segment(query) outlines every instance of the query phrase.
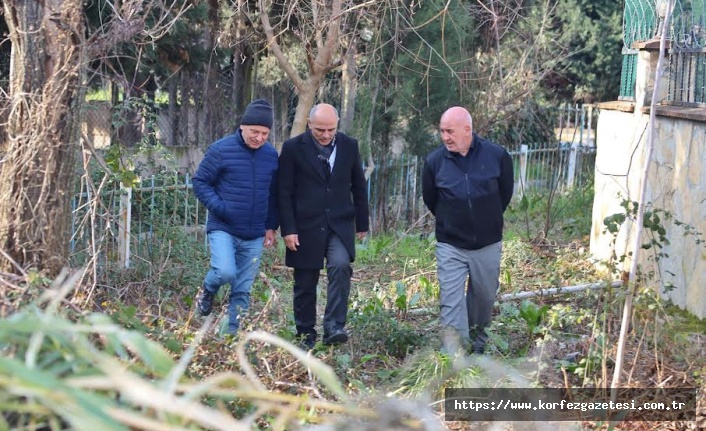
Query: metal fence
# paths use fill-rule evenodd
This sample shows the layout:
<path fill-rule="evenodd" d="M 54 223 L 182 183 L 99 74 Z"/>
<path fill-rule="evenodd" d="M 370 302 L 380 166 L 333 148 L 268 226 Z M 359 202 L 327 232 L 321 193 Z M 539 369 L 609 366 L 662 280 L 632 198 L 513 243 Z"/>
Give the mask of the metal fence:
<path fill-rule="evenodd" d="M 706 0 L 674 0 L 668 36 L 669 43 L 668 56 L 669 65 L 668 72 L 669 82 L 667 99 L 662 103 L 683 106 L 706 107 Z M 643 42 L 659 36 L 667 13 L 668 2 L 664 0 L 626 0 L 624 9 L 623 30 L 624 39 L 620 94 L 620 100 L 634 100 L 637 68 L 637 58 L 638 50 L 633 46 L 637 42 Z"/>
<path fill-rule="evenodd" d="M 595 156 L 595 145 L 564 142 L 553 143 L 522 145 L 519 150 L 509 152 L 513 160 L 515 184 L 515 199 L 526 193 L 554 190 L 562 191 L 590 184 L 594 176 Z M 423 159 L 415 156 L 404 156 L 376 168 L 369 181 L 369 195 L 371 215 L 371 223 L 373 231 L 384 231 L 405 226 L 420 225 L 430 221 L 423 219 L 429 214 L 421 198 Z"/>
<path fill-rule="evenodd" d="M 706 107 L 706 14 L 704 0 L 694 0 L 690 2 L 676 1 L 672 14 L 669 56 L 669 80 L 668 95 L 666 103 L 683 106 Z"/>
<path fill-rule="evenodd" d="M 621 82 L 619 99 L 634 101 L 635 95 L 635 88 L 637 68 L 637 62 L 638 50 L 634 48 L 634 43 L 649 40 L 657 34 L 658 26 L 658 7 L 655 3 L 662 0 L 626 0 L 624 9 L 623 20 L 623 47 L 622 51 L 623 57 L 621 76 Z"/>
<path fill-rule="evenodd" d="M 186 174 L 166 178 L 152 177 L 143 182 L 142 187 L 124 188 L 115 183 L 111 189 L 100 193 L 99 199 L 85 191 L 74 196 L 72 205 L 73 213 L 73 226 L 71 242 L 71 252 L 74 263 L 84 263 L 93 259 L 99 266 L 114 262 L 124 267 L 141 262 L 155 263 L 171 254 L 169 242 L 175 235 L 189 235 L 198 241 L 205 241 L 203 229 L 208 212 L 194 197 L 190 175 Z M 368 182 L 372 230 L 377 232 L 419 225 L 431 220 L 421 198 L 421 180 L 423 159 L 413 156 L 405 156 L 377 167 Z M 564 190 L 584 185 L 592 180 L 595 157 L 595 146 L 576 143 L 522 145 L 520 150 L 510 152 L 515 167 L 516 197 L 531 191 Z"/>
<path fill-rule="evenodd" d="M 96 196 L 91 192 L 83 191 L 75 195 L 72 200 L 72 234 L 70 246 L 72 263 L 81 264 L 94 260 L 96 265 L 101 266 L 114 262 L 128 268 L 132 262 L 146 262 L 151 264 L 167 258 L 171 253 L 171 240 L 178 236 L 189 235 L 198 241 L 202 237 L 207 211 L 197 200 L 192 189 L 191 177 L 187 174 L 168 177 L 151 177 L 144 182 L 142 187 L 124 188 L 116 182 Z"/>

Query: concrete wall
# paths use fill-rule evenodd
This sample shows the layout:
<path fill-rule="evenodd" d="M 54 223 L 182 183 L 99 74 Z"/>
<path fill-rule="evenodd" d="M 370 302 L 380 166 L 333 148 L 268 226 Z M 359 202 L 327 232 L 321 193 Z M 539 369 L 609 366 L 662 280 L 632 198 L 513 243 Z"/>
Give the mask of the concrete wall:
<path fill-rule="evenodd" d="M 706 317 L 706 244 L 697 244 L 698 239 L 706 240 L 706 121 L 699 120 L 692 109 L 662 107 L 657 112 L 654 126 L 655 136 L 653 158 L 648 170 L 647 199 L 651 206 L 672 213 L 672 220 L 666 220 L 660 215 L 669 242 L 661 251 L 668 255 L 655 263 L 655 249 L 641 250 L 640 263 L 644 274 L 654 272 L 652 283 L 662 296 L 702 318 Z M 651 96 L 651 87 L 643 82 L 638 82 L 637 104 L 606 104 L 602 106 L 597 129 L 597 145 L 595 187 L 591 241 L 591 254 L 599 260 L 608 260 L 614 248 L 617 256 L 625 255 L 630 249 L 635 227 L 629 220 L 623 225 L 613 245 L 613 234 L 605 232 L 604 218 L 624 211 L 620 204 L 623 199 L 638 200 L 640 182 L 643 176 L 645 149 L 648 136 L 649 108 L 640 109 L 646 99 Z M 678 222 L 691 226 L 700 236 L 685 233 L 685 226 L 679 226 Z M 654 67 L 654 61 L 646 55 L 643 67 Z M 674 286 L 670 292 L 664 293 L 664 286 Z M 648 242 L 650 238 L 644 235 L 640 243 Z M 624 269 L 630 268 L 627 260 Z"/>
<path fill-rule="evenodd" d="M 140 168 L 140 172 L 145 176 L 155 173 L 149 168 L 152 166 L 166 168 L 169 170 L 173 169 L 180 173 L 186 173 L 193 175 L 204 156 L 204 150 L 198 147 L 162 146 L 164 152 L 155 154 L 149 157 L 141 153 L 136 154 L 132 154 L 134 149 L 127 149 L 127 153 L 131 154 L 131 159 L 135 165 Z"/>
<path fill-rule="evenodd" d="M 143 154 L 133 155 L 133 162 L 138 166 L 148 166 L 152 163 L 170 169 L 175 169 L 179 172 L 193 174 L 203 158 L 205 149 L 211 142 L 205 142 L 200 146 L 185 146 L 169 145 L 174 143 L 173 138 L 169 141 L 163 141 L 166 155 L 155 154 L 151 161 Z M 82 125 L 82 139 L 86 139 L 99 151 L 109 148 L 111 141 L 111 118 L 112 108 L 108 102 L 93 101 L 88 104 Z M 139 141 L 141 132 L 134 124 L 129 127 L 123 127 L 124 131 L 128 129 L 135 129 L 130 133 L 136 136 L 131 141 Z M 157 121 L 163 128 L 169 124 L 166 113 L 162 112 Z M 128 154 L 134 153 L 134 148 L 127 145 L 125 147 Z M 173 136 L 173 132 L 168 133 L 158 130 L 159 135 Z M 148 175 L 151 171 L 145 170 L 144 174 Z"/>

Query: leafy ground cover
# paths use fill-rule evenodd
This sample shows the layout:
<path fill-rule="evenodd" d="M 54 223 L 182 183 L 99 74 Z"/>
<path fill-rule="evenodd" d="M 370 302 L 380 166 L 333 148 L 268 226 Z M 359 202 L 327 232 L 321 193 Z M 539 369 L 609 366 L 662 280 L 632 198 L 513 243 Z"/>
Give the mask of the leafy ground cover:
<path fill-rule="evenodd" d="M 344 346 L 328 347 L 320 344 L 307 356 L 269 339 L 260 330 L 293 342 L 294 326 L 291 311 L 291 271 L 282 264 L 283 246 L 264 255 L 261 271 L 253 289 L 251 310 L 238 337 L 221 336 L 219 330 L 224 324 L 227 296 L 223 289 L 217 302 L 215 320 L 205 321 L 194 313 L 194 299 L 209 260 L 201 242 L 172 231 L 170 259 L 158 265 L 139 265 L 131 270 L 107 272 L 106 283 L 91 290 L 91 311 L 69 306 L 76 322 L 90 311 L 106 314 L 121 328 L 144 334 L 166 348 L 176 360 L 187 357 L 181 378 L 189 382 L 209 382 L 226 372 L 234 381 L 245 376 L 253 396 L 244 396 L 237 383 L 228 397 L 220 390 L 202 394 L 204 404 L 233 415 L 238 419 L 252 418 L 252 429 L 291 429 L 294 423 L 327 426 L 331 412 L 350 418 L 371 421 L 370 410 L 379 412 L 372 424 L 326 429 L 482 429 L 500 424 L 443 421 L 441 398 L 446 387 L 592 387 L 608 385 L 612 377 L 624 292 L 621 288 L 593 290 L 567 295 L 542 296 L 497 302 L 490 332 L 491 341 L 485 356 L 449 356 L 439 353 L 438 290 L 435 273 L 434 240 L 430 224 L 419 223 L 415 230 L 393 234 L 375 234 L 358 246 L 348 326 L 352 338 Z M 582 191 L 559 196 L 550 205 L 539 197 L 529 198 L 509 211 L 503 254 L 500 295 L 608 280 L 588 255 L 586 218 L 590 215 L 590 193 Z M 622 381 L 630 387 L 703 387 L 706 324 L 658 299 L 647 283 L 636 297 Z M 575 429 L 695 429 L 695 422 L 562 423 L 542 424 L 540 428 Z M 48 280 L 36 278 L 10 281 L 28 292 L 31 285 L 37 292 Z M 77 304 L 90 293 L 80 288 L 68 304 Z M 273 413 L 262 407 L 264 401 L 288 407 Z M 325 300 L 325 275 L 320 279 L 320 315 Z M 354 400 L 355 408 L 334 403 L 344 397 Z M 160 374 L 143 365 L 141 373 L 152 378 Z M 515 423 L 513 429 L 536 429 L 536 425 Z M 129 363 L 140 358 L 126 353 L 118 356 Z M 333 374 L 321 370 L 316 363 L 328 364 Z M 5 303 L 18 300 L 17 296 L 3 297 Z M 5 326 L 0 335 L 12 333 L 12 327 Z M 193 419 L 188 429 L 199 429 Z"/>

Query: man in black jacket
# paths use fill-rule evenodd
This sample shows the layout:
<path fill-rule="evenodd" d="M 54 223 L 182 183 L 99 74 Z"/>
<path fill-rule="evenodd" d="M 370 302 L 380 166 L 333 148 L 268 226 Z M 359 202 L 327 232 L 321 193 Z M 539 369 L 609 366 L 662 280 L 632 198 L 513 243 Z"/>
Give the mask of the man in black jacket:
<path fill-rule="evenodd" d="M 368 231 L 368 213 L 367 190 L 357 140 L 337 131 L 338 115 L 334 107 L 325 103 L 312 107 L 308 121 L 309 130 L 284 142 L 279 159 L 279 209 L 281 231 L 286 247 L 286 265 L 294 268 L 294 316 L 298 336 L 305 347 L 312 348 L 316 341 L 316 288 L 325 257 L 328 281 L 326 305 L 323 322 L 324 344 L 344 343 L 349 339 L 345 329 L 352 272 L 351 264 L 355 257 L 355 236 L 362 240 Z"/>
<path fill-rule="evenodd" d="M 491 321 L 493 307 L 499 283 L 503 214 L 512 197 L 514 178 L 512 160 L 508 152 L 501 147 L 473 133 L 471 113 L 461 107 L 452 107 L 443 114 L 440 121 L 440 134 L 444 145 L 431 152 L 426 160 L 423 172 L 423 200 L 436 219 L 436 240 L 437 271 L 440 287 L 440 323 L 444 330 L 453 329 L 464 344 L 469 343 L 473 353 L 483 353 L 487 339 L 485 329 Z M 453 340 L 443 339 L 442 350 L 450 354 L 453 347 Z"/>

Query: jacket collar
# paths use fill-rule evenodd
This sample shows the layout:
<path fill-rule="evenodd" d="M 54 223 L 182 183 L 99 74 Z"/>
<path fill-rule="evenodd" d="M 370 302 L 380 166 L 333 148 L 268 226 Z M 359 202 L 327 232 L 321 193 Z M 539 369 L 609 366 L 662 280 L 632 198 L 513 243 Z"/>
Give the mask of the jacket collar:
<path fill-rule="evenodd" d="M 484 139 L 482 138 L 474 132 L 472 132 L 472 143 L 467 154 L 468 155 L 479 152 L 483 145 Z M 448 150 L 442 142 L 444 156 L 448 158 L 452 158 L 456 156 L 460 156 L 460 153 L 453 153 Z"/>
<path fill-rule="evenodd" d="M 242 132 L 240 128 L 237 128 L 234 134 L 236 143 L 245 149 L 254 152 L 261 149 L 267 145 L 271 145 L 269 141 L 266 141 L 260 148 L 256 149 L 251 148 L 247 146 L 242 135 Z"/>
<path fill-rule="evenodd" d="M 311 133 L 308 129 L 303 135 L 302 139 L 303 149 L 306 158 L 314 168 L 324 181 L 327 178 L 324 165 L 319 158 L 320 153 L 315 142 Z"/>

